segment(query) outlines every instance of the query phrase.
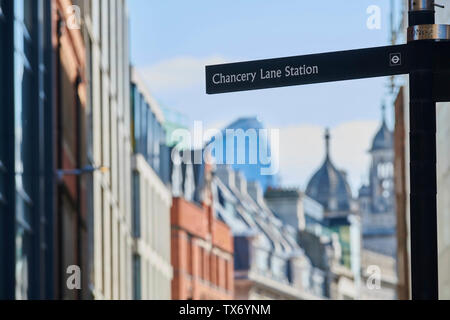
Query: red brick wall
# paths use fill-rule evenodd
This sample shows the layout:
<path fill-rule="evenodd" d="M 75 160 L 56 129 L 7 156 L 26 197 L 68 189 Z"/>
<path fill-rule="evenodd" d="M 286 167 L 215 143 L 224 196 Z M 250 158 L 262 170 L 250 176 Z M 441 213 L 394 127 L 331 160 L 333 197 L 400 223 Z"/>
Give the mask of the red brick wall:
<path fill-rule="evenodd" d="M 185 300 L 189 299 L 198 300 L 206 299 L 210 300 L 233 299 L 233 284 L 234 272 L 232 254 L 233 254 L 232 237 L 230 230 L 225 224 L 215 219 L 210 208 L 197 206 L 181 198 L 174 198 L 171 211 L 172 241 L 171 255 L 174 272 L 172 283 L 172 298 L 178 300 Z"/>
<path fill-rule="evenodd" d="M 208 234 L 208 223 L 206 213 L 202 208 L 181 198 L 174 198 L 171 213 L 171 225 L 174 226 L 175 225 L 185 230 L 191 234 L 198 237 L 205 239 Z"/>
<path fill-rule="evenodd" d="M 225 251 L 229 252 L 233 252 L 234 251 L 233 244 L 233 238 L 230 231 L 228 226 L 222 222 L 217 220 L 215 220 L 213 224 L 213 230 L 212 237 L 213 245 L 224 250 Z"/>

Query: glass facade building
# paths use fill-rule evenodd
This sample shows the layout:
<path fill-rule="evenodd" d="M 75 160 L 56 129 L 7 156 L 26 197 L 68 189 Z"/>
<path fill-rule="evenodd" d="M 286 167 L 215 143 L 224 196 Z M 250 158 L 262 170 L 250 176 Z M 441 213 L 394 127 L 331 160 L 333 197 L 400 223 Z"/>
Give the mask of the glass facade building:
<path fill-rule="evenodd" d="M 153 170 L 161 177 L 163 170 L 161 160 L 161 149 L 163 149 L 166 143 L 166 136 L 164 128 L 161 121 L 152 110 L 152 106 L 148 103 L 143 95 L 139 91 L 136 84 L 132 83 L 131 87 L 132 103 L 132 107 L 133 149 L 134 153 L 138 153 L 144 156 L 146 160 Z"/>
<path fill-rule="evenodd" d="M 133 279 L 132 290 L 134 299 L 171 299 L 171 284 L 173 273 L 171 262 L 171 249 L 170 210 L 172 203 L 172 195 L 168 187 L 169 179 L 169 149 L 166 145 L 166 134 L 163 126 L 164 120 L 163 114 L 157 103 L 149 93 L 136 71 L 132 67 L 131 74 L 131 117 L 132 165 L 132 232 L 134 245 L 133 256 Z"/>
<path fill-rule="evenodd" d="M 2 46 L 0 61 L 0 89 L 1 93 L 0 106 L 0 176 L 1 264 L 0 297 L 11 299 L 31 299 L 52 297 L 52 269 L 51 256 L 52 237 L 49 227 L 52 222 L 52 201 L 46 197 L 52 194 L 52 147 L 50 130 L 51 126 L 51 95 L 48 94 L 51 83 L 49 66 L 51 66 L 51 20 L 50 16 L 51 2 L 24 0 L 7 1 L 1 0 L 0 5 L 0 39 Z"/>
<path fill-rule="evenodd" d="M 270 172 L 275 164 L 275 156 L 278 155 L 272 153 L 270 143 L 270 133 L 256 117 L 251 118 L 240 118 L 235 121 L 224 128 L 221 135 L 213 137 L 210 143 L 213 156 L 219 164 L 230 164 L 233 170 L 242 172 L 247 180 L 253 182 L 258 181 L 264 192 L 270 187 L 276 187 L 278 184 L 279 177 L 276 173 L 272 174 L 265 174 L 265 172 Z"/>

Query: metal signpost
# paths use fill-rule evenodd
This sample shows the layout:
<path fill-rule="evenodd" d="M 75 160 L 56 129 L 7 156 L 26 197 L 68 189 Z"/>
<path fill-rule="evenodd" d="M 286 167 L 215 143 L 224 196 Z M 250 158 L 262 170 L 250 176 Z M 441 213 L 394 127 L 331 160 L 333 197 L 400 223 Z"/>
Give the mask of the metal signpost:
<path fill-rule="evenodd" d="M 435 0 L 409 0 L 409 15 L 408 44 L 401 45 L 309 55 L 207 66 L 206 71 L 206 93 L 213 94 L 290 86 L 375 77 L 409 74 L 410 82 L 410 176 L 411 190 L 410 201 L 412 298 L 416 300 L 425 299 L 438 299 L 437 209 L 436 196 L 437 192 L 436 163 L 436 102 L 450 102 L 450 25 L 435 25 Z"/>

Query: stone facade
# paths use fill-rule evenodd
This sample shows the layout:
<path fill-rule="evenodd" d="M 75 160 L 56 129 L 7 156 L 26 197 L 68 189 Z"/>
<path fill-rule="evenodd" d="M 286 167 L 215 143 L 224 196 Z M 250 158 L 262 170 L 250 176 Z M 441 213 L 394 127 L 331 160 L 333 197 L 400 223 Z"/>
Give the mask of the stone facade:
<path fill-rule="evenodd" d="M 212 185 L 212 189 L 215 209 L 218 215 L 231 229 L 234 235 L 235 271 L 235 295 L 237 299 L 245 300 L 262 299 L 300 300 L 325 298 L 328 293 L 326 272 L 313 266 L 310 260 L 298 243 L 298 228 L 288 225 L 274 215 L 265 202 L 262 190 L 258 182 L 247 182 L 243 173 L 235 171 L 229 167 L 220 164 L 216 169 Z"/>
<path fill-rule="evenodd" d="M 132 299 L 132 291 L 132 205 L 131 180 L 131 166 L 132 150 L 130 132 L 130 69 L 128 31 L 128 17 L 127 0 L 103 0 L 101 1 L 85 1 L 84 10 L 84 21 L 86 26 L 85 41 L 87 53 L 87 77 L 89 84 L 89 106 L 87 110 L 87 133 L 87 161 L 95 167 L 104 166 L 110 169 L 106 172 L 96 171 L 92 174 L 88 193 L 90 236 L 91 267 L 88 273 L 90 277 L 89 287 L 95 299 Z"/>
<path fill-rule="evenodd" d="M 373 140 L 371 150 L 370 148 L 371 164 L 369 170 L 369 184 L 360 188 L 358 200 L 362 218 L 363 234 L 363 247 L 368 250 L 393 257 L 396 256 L 396 226 L 395 203 L 394 180 L 394 155 L 393 134 L 386 124 L 384 113 L 381 125 Z"/>

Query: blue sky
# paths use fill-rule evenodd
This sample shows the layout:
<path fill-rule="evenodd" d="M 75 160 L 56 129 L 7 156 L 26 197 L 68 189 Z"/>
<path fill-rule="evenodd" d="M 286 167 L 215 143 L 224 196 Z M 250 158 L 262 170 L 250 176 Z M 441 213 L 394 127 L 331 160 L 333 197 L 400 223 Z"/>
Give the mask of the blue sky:
<path fill-rule="evenodd" d="M 205 94 L 204 75 L 204 65 L 208 64 L 278 57 L 388 45 L 389 35 L 390 0 L 326 0 L 318 1 L 296 0 L 252 0 L 230 1 L 199 0 L 193 1 L 129 0 L 132 63 L 138 68 L 152 93 L 160 104 L 188 115 L 189 121 L 202 120 L 208 127 L 220 127 L 241 116 L 258 116 L 266 126 L 281 129 L 281 149 L 282 179 L 286 184 L 304 187 L 313 170 L 319 166 L 323 156 L 322 130 L 328 125 L 334 133 L 332 152 L 337 165 L 348 171 L 354 191 L 365 174 L 368 158 L 366 152 L 380 119 L 380 105 L 388 92 L 388 78 L 371 79 L 209 96 Z M 381 30 L 369 30 L 366 25 L 369 16 L 366 11 L 370 5 L 380 6 L 382 15 Z M 307 153 L 303 148 L 312 148 Z"/>

